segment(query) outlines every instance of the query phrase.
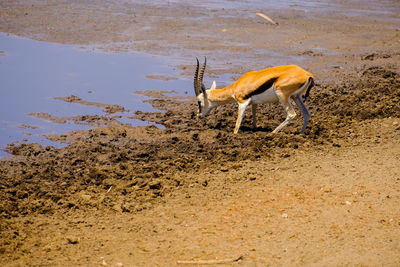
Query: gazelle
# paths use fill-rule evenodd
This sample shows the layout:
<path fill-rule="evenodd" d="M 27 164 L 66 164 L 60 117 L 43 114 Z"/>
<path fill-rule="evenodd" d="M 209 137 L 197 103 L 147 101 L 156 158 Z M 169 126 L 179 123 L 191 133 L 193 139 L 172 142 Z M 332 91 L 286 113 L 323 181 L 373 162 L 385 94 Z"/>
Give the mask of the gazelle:
<path fill-rule="evenodd" d="M 238 114 L 234 131 L 234 135 L 238 133 L 246 109 L 249 104 L 252 104 L 253 127 L 256 128 L 256 105 L 264 103 L 271 103 L 280 102 L 283 106 L 287 114 L 286 118 L 272 133 L 278 132 L 296 117 L 296 113 L 291 103 L 290 98 L 292 98 L 302 113 L 304 118 L 304 123 L 302 127 L 301 133 L 304 133 L 311 114 L 303 102 L 302 96 L 305 92 L 305 99 L 307 99 L 310 90 L 314 84 L 313 75 L 301 68 L 295 65 L 281 66 L 273 67 L 258 71 L 251 71 L 240 77 L 237 81 L 230 85 L 217 90 L 215 80 L 207 91 L 203 83 L 203 78 L 206 66 L 206 57 L 203 65 L 200 70 L 199 60 L 196 57 L 197 65 L 194 77 L 194 88 L 198 104 L 198 116 L 202 118 L 206 116 L 212 109 L 222 104 L 234 102 L 238 102 Z"/>

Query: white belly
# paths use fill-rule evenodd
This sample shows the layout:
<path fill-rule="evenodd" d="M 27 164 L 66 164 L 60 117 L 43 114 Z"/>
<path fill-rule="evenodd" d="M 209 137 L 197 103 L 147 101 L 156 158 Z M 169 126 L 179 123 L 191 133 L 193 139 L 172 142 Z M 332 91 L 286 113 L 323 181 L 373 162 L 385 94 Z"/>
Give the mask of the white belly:
<path fill-rule="evenodd" d="M 262 93 L 257 95 L 253 95 L 251 98 L 251 102 L 255 104 L 269 103 L 278 102 L 279 100 L 275 92 L 275 89 L 272 87 Z"/>

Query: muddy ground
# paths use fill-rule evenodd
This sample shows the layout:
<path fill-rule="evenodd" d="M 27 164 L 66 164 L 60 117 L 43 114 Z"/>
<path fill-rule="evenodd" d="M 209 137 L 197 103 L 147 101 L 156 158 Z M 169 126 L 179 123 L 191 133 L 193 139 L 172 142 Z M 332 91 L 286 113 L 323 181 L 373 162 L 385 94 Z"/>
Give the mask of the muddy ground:
<path fill-rule="evenodd" d="M 230 264 L 248 266 L 343 266 L 400 266 L 400 76 L 399 72 L 400 52 L 399 1 L 342 3 L 330 1 L 332 8 L 313 9 L 294 4 L 284 9 L 263 10 L 250 4 L 239 8 L 208 8 L 192 4 L 111 2 L 107 1 L 18 1 L 0 2 L 0 30 L 29 38 L 53 42 L 89 45 L 108 51 L 143 51 L 164 56 L 190 80 L 193 73 L 193 57 L 205 55 L 209 58 L 208 82 L 217 74 L 231 74 L 233 79 L 246 71 L 279 64 L 297 63 L 314 74 L 317 82 L 307 103 L 312 115 L 306 134 L 300 136 L 301 117 L 277 134 L 270 133 L 285 117 L 279 105 L 265 105 L 259 108 L 258 129 L 251 129 L 251 118 L 248 114 L 238 135 L 232 135 L 236 113 L 236 105 L 220 106 L 205 120 L 196 119 L 194 98 L 165 96 L 160 92 L 143 93 L 153 97 L 148 102 L 162 111 L 154 113 L 136 112 L 130 116 L 164 125 L 165 130 L 152 126 L 134 128 L 112 120 L 106 126 L 49 138 L 70 144 L 62 149 L 36 144 L 14 144 L 6 148 L 13 156 L 0 161 L 0 261 L 7 266 L 173 266 L 184 260 L 235 260 Z M 73 96 L 65 96 L 62 100 L 104 107 L 110 113 L 123 107 L 89 102 Z M 83 115 L 73 120 L 89 122 L 95 127 L 108 119 Z M 255 16 L 255 12 L 264 12 L 278 22 L 280 26 L 274 26 Z M 38 117 L 57 120 L 50 114 L 37 113 Z"/>

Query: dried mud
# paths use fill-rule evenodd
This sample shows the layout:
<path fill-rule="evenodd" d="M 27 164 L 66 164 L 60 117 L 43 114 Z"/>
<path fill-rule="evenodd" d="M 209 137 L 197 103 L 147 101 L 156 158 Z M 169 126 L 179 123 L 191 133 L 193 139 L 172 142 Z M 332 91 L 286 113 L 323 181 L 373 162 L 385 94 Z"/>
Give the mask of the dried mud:
<path fill-rule="evenodd" d="M 375 264 L 383 257 L 387 265 L 396 266 L 400 260 L 398 255 L 400 215 L 395 207 L 400 201 L 398 182 L 399 169 L 394 167 L 400 158 L 400 75 L 397 68 L 399 56 L 392 43 L 379 50 L 380 45 L 389 35 L 382 29 L 382 39 L 371 44 L 376 50 L 372 53 L 366 47 L 351 55 L 347 49 L 361 37 L 351 36 L 355 28 L 345 31 L 344 22 L 339 21 L 337 26 L 344 30 L 341 56 L 289 46 L 290 53 L 311 58 L 304 64 L 320 75 L 307 103 L 312 115 L 305 135 L 298 134 L 302 124 L 301 115 L 278 134 L 270 133 L 285 117 L 280 105 L 261 105 L 258 110 L 258 127 L 252 130 L 250 113 L 246 116 L 239 134 L 232 134 L 238 106 L 230 105 L 216 109 L 204 120 L 197 119 L 195 98 L 170 96 L 175 92 L 137 91 L 151 98 L 148 102 L 161 111 L 149 113 L 138 111 L 130 117 L 163 125 L 165 129 L 149 126 L 135 128 L 118 122 L 110 116 L 89 117 L 85 115 L 75 117 L 57 118 L 44 112 L 32 115 L 60 123 L 70 120 L 102 127 L 48 138 L 69 144 L 62 148 L 32 144 L 10 144 L 6 150 L 13 155 L 0 161 L 0 257 L 8 265 L 107 265 L 106 260 L 117 266 L 121 263 L 143 266 L 170 266 L 183 257 L 191 259 L 218 258 L 215 251 L 229 258 L 244 255 L 242 263 L 246 265 L 308 265 Z M 82 19 L 90 11 L 96 29 L 107 22 L 87 3 L 88 10 L 62 9 L 67 13 L 72 12 L 78 30 L 71 26 L 67 17 L 53 18 L 51 14 L 60 6 L 65 7 L 63 1 L 52 1 L 53 5 L 28 8 L 24 1 L 2 3 L 1 30 L 50 41 L 84 43 L 108 41 L 111 35 L 115 42 L 130 41 L 112 34 L 122 25 L 126 28 L 125 16 L 133 16 L 135 24 L 141 24 L 140 16 L 151 11 L 154 15 L 162 11 L 156 6 L 137 5 L 133 14 L 124 13 L 123 23 L 110 12 L 110 26 L 93 31 Z M 185 30 L 191 31 L 194 24 L 192 16 L 196 9 L 189 5 L 184 7 L 189 16 L 181 19 L 184 26 L 176 25 L 169 38 L 161 35 L 172 22 L 158 24 L 159 40 L 149 38 L 148 32 L 135 36 L 135 49 L 157 50 L 163 42 L 169 43 L 162 53 L 173 53 L 179 47 L 185 47 L 184 55 L 198 48 L 187 48 L 198 43 L 195 39 L 182 44 Z M 238 45 L 224 53 L 245 53 L 233 63 L 225 63 L 230 73 L 242 73 L 251 52 Z M 103 106 L 108 113 L 129 112 L 120 106 L 88 102 L 73 96 L 56 99 L 87 105 Z M 293 16 L 295 26 L 302 25 L 305 18 L 295 12 L 287 14 L 280 13 L 276 18 L 282 26 L 290 22 L 286 16 Z M 388 184 L 368 180 L 367 171 L 371 171 L 371 161 Z M 220 21 L 229 20 L 228 30 L 241 23 L 246 30 L 252 20 L 226 17 Z M 273 30 L 260 23 L 251 32 L 238 28 L 234 34 L 257 34 L 261 27 L 268 32 Z M 211 42 L 205 47 L 217 55 L 222 45 Z M 347 219 L 352 203 L 350 197 L 357 198 L 359 210 L 352 209 L 353 217 Z M 370 165 L 363 167 L 357 158 L 365 150 L 363 157 Z M 37 20 L 45 20 L 53 26 L 47 31 Z M 373 254 L 353 248 L 365 246 L 374 249 Z M 366 29 L 365 18 L 350 18 L 361 22 L 359 29 Z M 291 257 L 276 251 L 275 247 L 293 252 Z M 301 210 L 290 224 L 291 210 Z M 113 10 L 115 3 L 102 4 L 102 8 Z M 329 29 L 331 23 L 329 18 L 322 25 L 323 30 Z M 218 66 L 207 74 L 224 73 Z M 329 215 L 318 209 L 318 205 L 333 212 Z M 192 69 L 183 63 L 181 70 L 189 73 Z M 335 181 L 332 177 L 342 172 L 344 176 Z M 386 241 L 376 241 L 379 235 L 387 237 Z M 36 24 L 28 29 L 23 27 L 24 23 Z M 156 79 L 171 79 L 163 76 L 151 75 Z M 332 168 L 340 163 L 348 169 Z M 187 231 L 192 225 L 197 225 L 196 231 Z M 180 38 L 174 43 L 170 41 L 174 35 Z M 368 22 L 378 28 L 381 22 Z M 166 9 L 167 14 L 174 14 L 171 7 Z M 68 40 L 60 31 L 71 34 Z M 357 218 L 357 228 L 350 225 Z M 345 247 L 348 251 L 339 251 L 337 247 Z M 17 14 L 26 8 L 25 16 Z M 21 16 L 30 18 L 23 23 Z M 352 175 L 353 169 L 362 173 Z M 337 214 L 336 223 L 330 220 Z M 312 39 L 317 36 L 304 33 Z M 268 247 L 270 255 L 263 254 Z M 100 261 L 100 255 L 109 257 Z M 255 44 L 263 40 L 256 37 Z M 257 199 L 264 204 L 254 204 Z M 290 32 L 295 29 L 282 28 Z M 371 238 L 364 238 L 370 232 Z"/>

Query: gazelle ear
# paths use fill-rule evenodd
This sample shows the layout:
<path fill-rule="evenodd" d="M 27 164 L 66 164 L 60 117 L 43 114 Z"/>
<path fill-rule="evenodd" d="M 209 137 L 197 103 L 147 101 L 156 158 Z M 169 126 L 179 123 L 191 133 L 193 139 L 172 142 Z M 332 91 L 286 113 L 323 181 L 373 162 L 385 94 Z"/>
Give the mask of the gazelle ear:
<path fill-rule="evenodd" d="M 214 80 L 210 88 L 210 90 L 214 90 L 216 87 L 216 83 Z"/>

